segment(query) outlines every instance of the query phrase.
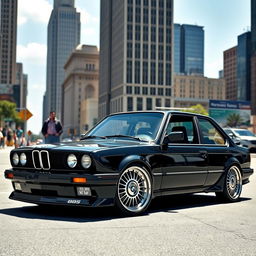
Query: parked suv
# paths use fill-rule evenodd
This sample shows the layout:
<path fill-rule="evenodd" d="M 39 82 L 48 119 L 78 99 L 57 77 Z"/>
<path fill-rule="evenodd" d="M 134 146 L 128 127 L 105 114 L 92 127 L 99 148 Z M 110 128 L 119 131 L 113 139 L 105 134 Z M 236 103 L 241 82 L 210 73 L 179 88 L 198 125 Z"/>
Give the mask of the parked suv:
<path fill-rule="evenodd" d="M 251 153 L 256 153 L 256 136 L 250 131 L 246 129 L 230 128 L 224 128 L 225 132 L 234 140 L 236 144 L 240 145 L 249 149 Z M 238 144 L 237 142 L 239 141 L 240 143 Z"/>

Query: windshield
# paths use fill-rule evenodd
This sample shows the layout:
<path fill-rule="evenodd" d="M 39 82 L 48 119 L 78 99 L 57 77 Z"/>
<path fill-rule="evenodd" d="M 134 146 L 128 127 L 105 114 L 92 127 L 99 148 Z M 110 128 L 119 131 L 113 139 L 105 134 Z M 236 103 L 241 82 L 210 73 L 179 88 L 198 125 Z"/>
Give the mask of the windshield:
<path fill-rule="evenodd" d="M 235 132 L 241 136 L 255 136 L 251 131 L 247 130 L 235 130 Z"/>
<path fill-rule="evenodd" d="M 155 140 L 161 124 L 163 117 L 163 113 L 152 113 L 133 113 L 119 114 L 110 116 L 105 119 L 94 128 L 92 129 L 90 133 L 86 134 L 88 136 L 103 136 L 118 137 L 118 135 L 125 135 L 118 138 L 124 138 L 130 136 L 141 139 L 141 140 L 150 141 Z"/>

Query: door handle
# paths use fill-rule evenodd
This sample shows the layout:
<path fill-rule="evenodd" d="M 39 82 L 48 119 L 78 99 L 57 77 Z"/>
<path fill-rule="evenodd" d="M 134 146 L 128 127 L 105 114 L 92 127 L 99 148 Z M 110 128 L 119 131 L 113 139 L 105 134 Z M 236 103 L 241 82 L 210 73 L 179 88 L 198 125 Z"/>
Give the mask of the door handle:
<path fill-rule="evenodd" d="M 206 151 L 199 151 L 199 152 L 202 157 L 202 158 L 206 159 L 208 156 L 208 152 Z"/>

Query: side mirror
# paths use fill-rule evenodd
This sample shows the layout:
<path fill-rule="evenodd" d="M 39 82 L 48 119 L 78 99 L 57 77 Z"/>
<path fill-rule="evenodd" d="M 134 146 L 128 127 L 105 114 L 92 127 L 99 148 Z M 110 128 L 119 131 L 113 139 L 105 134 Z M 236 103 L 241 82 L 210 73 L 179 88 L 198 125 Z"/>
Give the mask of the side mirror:
<path fill-rule="evenodd" d="M 184 143 L 184 133 L 181 131 L 174 131 L 176 132 L 171 132 L 170 134 L 166 136 L 168 141 L 168 143 Z"/>

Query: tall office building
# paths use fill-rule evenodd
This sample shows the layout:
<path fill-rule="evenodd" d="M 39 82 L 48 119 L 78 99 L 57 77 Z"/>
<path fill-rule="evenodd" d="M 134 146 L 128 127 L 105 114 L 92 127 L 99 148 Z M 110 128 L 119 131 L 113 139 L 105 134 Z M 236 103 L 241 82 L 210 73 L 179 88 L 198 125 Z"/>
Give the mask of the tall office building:
<path fill-rule="evenodd" d="M 100 52 L 99 113 L 100 118 L 110 113 L 122 111 L 145 110 L 151 110 L 157 107 L 166 107 L 171 105 L 172 66 L 173 22 L 173 0 L 101 0 Z"/>
<path fill-rule="evenodd" d="M 226 83 L 226 99 L 229 100 L 237 100 L 237 46 L 236 46 L 224 51 L 223 55 L 224 65 L 224 76 Z"/>
<path fill-rule="evenodd" d="M 15 84 L 16 80 L 16 55 L 17 33 L 17 0 L 0 0 L 0 10 L 1 14 L 0 21 L 0 84 L 4 84 L 8 85 Z"/>
<path fill-rule="evenodd" d="M 204 75 L 204 31 L 202 26 L 184 24 L 182 25 L 178 24 L 174 24 L 174 71 L 177 75 L 179 73 L 188 75 L 193 74 L 199 74 Z"/>
<path fill-rule="evenodd" d="M 73 49 L 80 43 L 80 14 L 76 12 L 74 5 L 74 0 L 54 0 L 54 8 L 52 11 L 48 26 L 47 59 L 47 68 L 46 93 L 44 99 L 44 108 L 43 119 L 47 118 L 50 110 L 56 111 L 57 117 L 61 117 L 63 107 L 62 104 L 62 84 L 65 77 L 64 66 Z"/>
<path fill-rule="evenodd" d="M 239 100 L 250 101 L 251 79 L 251 32 L 247 32 L 238 36 L 237 57 L 237 99 Z"/>

